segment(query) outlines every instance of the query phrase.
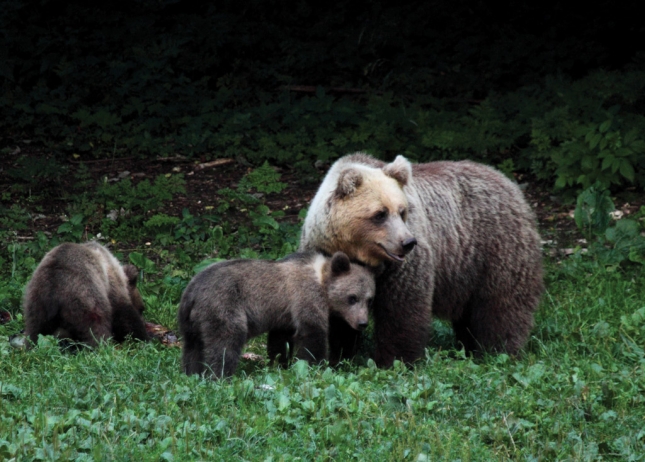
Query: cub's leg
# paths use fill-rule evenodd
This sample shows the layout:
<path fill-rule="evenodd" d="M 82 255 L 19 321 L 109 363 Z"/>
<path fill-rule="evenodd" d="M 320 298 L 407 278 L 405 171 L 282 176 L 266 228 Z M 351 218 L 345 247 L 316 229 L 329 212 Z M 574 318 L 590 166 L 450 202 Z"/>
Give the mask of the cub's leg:
<path fill-rule="evenodd" d="M 246 323 L 242 326 L 237 323 L 233 323 L 225 321 L 221 322 L 205 322 L 200 326 L 203 342 L 203 360 L 206 371 L 210 370 L 216 378 L 227 377 L 232 376 L 236 369 L 243 348 L 247 338 L 247 332 Z"/>
<path fill-rule="evenodd" d="M 25 334 L 33 345 L 36 345 L 38 340 L 38 335 L 53 335 L 60 325 L 60 319 L 57 308 L 50 307 L 46 308 L 39 303 L 33 303 L 27 308 L 25 308 Z M 57 313 L 52 317 L 48 317 L 47 313 L 51 311 Z"/>
<path fill-rule="evenodd" d="M 277 329 L 269 332 L 267 340 L 267 352 L 271 364 L 274 364 L 276 357 L 279 364 L 286 367 L 293 352 L 294 345 L 293 338 L 295 331 L 294 329 Z"/>
<path fill-rule="evenodd" d="M 191 296 L 183 295 L 178 313 L 178 320 L 179 328 L 182 339 L 182 366 L 183 370 L 187 375 L 196 374 L 201 374 L 204 370 L 203 359 L 203 354 L 204 344 L 198 324 L 189 319 L 194 306 L 194 301 Z"/>
<path fill-rule="evenodd" d="M 182 357 L 182 366 L 184 371 L 187 375 L 196 374 L 201 374 L 204 370 L 204 365 L 203 342 L 196 336 L 186 333 L 183 334 Z"/>
<path fill-rule="evenodd" d="M 338 316 L 331 316 L 329 327 L 329 360 L 330 364 L 334 365 L 345 359 L 352 359 L 357 353 L 361 343 L 361 332 L 351 328 L 348 323 Z"/>
<path fill-rule="evenodd" d="M 322 324 L 310 323 L 303 323 L 298 327 L 297 332 L 294 338 L 295 348 L 295 354 L 298 359 L 304 359 L 311 363 L 318 363 L 328 358 L 327 352 L 328 346 L 328 335 L 327 322 L 320 323 Z"/>

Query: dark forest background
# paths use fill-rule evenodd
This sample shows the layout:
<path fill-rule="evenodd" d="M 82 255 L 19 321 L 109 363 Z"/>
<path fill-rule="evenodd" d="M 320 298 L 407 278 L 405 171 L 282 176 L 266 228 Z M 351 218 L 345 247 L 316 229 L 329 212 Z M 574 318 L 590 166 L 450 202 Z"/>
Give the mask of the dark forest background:
<path fill-rule="evenodd" d="M 559 188 L 585 188 L 598 181 L 604 187 L 642 186 L 645 148 L 644 98 L 645 35 L 638 2 L 598 1 L 581 5 L 563 1 L 530 2 L 436 1 L 224 1 L 138 0 L 127 2 L 40 1 L 4 0 L 0 9 L 0 145 L 10 154 L 25 140 L 39 149 L 37 162 L 20 156 L 17 167 L 29 172 L 22 176 L 47 175 L 67 159 L 89 159 L 106 157 L 187 156 L 202 160 L 229 156 L 256 166 L 265 162 L 311 172 L 316 161 L 325 163 L 351 151 L 364 150 L 386 159 L 401 153 L 416 161 L 469 158 L 495 165 L 508 173 L 522 171 Z"/>

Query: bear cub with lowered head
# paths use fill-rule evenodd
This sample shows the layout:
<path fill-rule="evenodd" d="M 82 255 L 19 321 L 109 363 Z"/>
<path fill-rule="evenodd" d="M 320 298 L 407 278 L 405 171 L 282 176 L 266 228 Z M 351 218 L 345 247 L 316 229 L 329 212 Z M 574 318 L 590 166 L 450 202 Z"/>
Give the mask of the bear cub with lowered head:
<path fill-rule="evenodd" d="M 216 263 L 208 267 L 192 279 L 182 296 L 178 316 L 180 331 L 183 338 L 182 365 L 184 372 L 190 374 L 212 373 L 217 378 L 230 376 L 235 372 L 244 344 L 251 338 L 269 331 L 268 354 L 271 361 L 277 358 L 284 365 L 292 354 L 311 363 L 322 361 L 328 357 L 328 328 L 331 316 L 341 316 L 353 329 L 362 330 L 368 325 L 368 308 L 375 294 L 374 278 L 370 270 L 356 264 L 352 264 L 344 253 L 338 251 L 331 258 L 312 252 L 293 254 L 279 261 L 253 260 L 242 259 Z"/>
<path fill-rule="evenodd" d="M 388 164 L 361 153 L 340 158 L 332 165 L 310 205 L 302 231 L 300 250 L 315 250 L 329 254 L 342 250 L 353 260 L 382 269 L 377 278 L 377 292 L 373 309 L 376 349 L 373 357 L 379 366 L 388 367 L 397 359 L 410 363 L 422 357 L 428 340 L 431 314 L 451 322 L 458 341 L 470 352 L 497 351 L 516 355 L 526 342 L 533 325 L 533 317 L 543 290 L 540 238 L 536 228 L 536 218 L 516 184 L 494 169 L 471 161 L 412 164 L 401 155 Z M 358 334 L 345 326 L 330 332 L 330 340 L 351 355 Z"/>
<path fill-rule="evenodd" d="M 122 265 L 106 248 L 96 242 L 88 242 L 84 244 L 64 243 L 48 252 L 36 269 L 26 288 L 23 302 L 26 334 L 35 345 L 39 334 L 46 335 L 54 334 L 61 338 L 67 338 L 92 346 L 110 338 L 122 343 L 128 335 L 140 340 L 149 340 L 143 318 L 144 304 L 136 285 L 138 274 L 137 268 L 132 265 Z"/>

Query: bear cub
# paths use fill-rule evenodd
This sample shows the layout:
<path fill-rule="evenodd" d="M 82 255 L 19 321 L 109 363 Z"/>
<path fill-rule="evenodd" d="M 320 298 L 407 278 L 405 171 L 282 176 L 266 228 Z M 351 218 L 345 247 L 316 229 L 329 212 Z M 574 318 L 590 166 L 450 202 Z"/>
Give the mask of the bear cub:
<path fill-rule="evenodd" d="M 128 335 L 140 340 L 149 340 L 143 319 L 144 303 L 136 286 L 138 271 L 133 265 L 123 265 L 104 247 L 96 242 L 88 242 L 84 244 L 64 243 L 49 251 L 38 266 L 26 287 L 23 301 L 26 336 L 35 344 L 39 334 L 46 335 L 54 334 L 60 338 L 66 338 L 92 346 L 111 338 L 119 342 L 124 341 Z"/>
<path fill-rule="evenodd" d="M 354 329 L 362 331 L 368 324 L 368 309 L 375 292 L 374 276 L 369 269 L 350 262 L 346 254 L 337 251 L 331 258 L 315 252 L 294 253 L 280 261 L 250 260 L 234 260 L 212 264 L 193 278 L 182 296 L 178 316 L 180 331 L 183 338 L 182 367 L 186 374 L 200 374 L 208 370 L 217 378 L 231 376 L 235 371 L 244 345 L 248 340 L 269 331 L 268 354 L 271 361 L 278 360 L 285 365 L 291 355 L 314 363 L 328 358 L 328 332 L 330 316 L 339 316 Z"/>

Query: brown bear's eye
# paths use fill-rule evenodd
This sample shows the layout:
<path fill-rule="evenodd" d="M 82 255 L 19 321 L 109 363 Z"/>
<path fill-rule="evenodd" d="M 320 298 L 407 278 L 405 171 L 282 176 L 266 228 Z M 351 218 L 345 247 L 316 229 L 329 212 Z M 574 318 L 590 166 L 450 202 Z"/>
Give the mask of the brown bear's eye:
<path fill-rule="evenodd" d="M 371 307 L 373 300 L 373 298 L 368 298 L 366 302 L 369 308 L 370 307 Z"/>
<path fill-rule="evenodd" d="M 383 210 L 378 212 L 372 217 L 372 220 L 377 223 L 381 223 L 385 221 L 387 217 L 387 210 Z"/>
<path fill-rule="evenodd" d="M 405 221 L 407 216 L 407 211 L 408 210 L 405 209 L 401 210 L 400 215 L 403 221 Z"/>
<path fill-rule="evenodd" d="M 353 305 L 357 303 L 358 302 L 358 298 L 356 296 L 352 295 L 348 297 L 348 303 L 349 305 Z"/>

